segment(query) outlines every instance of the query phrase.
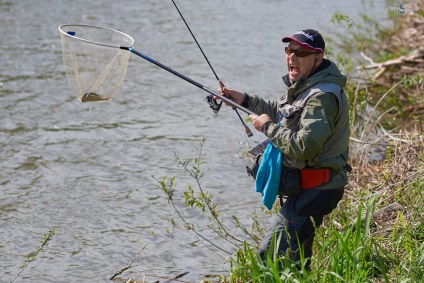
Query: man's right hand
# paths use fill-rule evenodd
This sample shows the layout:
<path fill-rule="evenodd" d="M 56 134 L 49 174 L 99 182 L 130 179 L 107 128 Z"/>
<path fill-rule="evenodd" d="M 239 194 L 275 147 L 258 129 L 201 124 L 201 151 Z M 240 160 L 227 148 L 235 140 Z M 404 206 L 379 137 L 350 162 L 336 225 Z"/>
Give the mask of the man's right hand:
<path fill-rule="evenodd" d="M 235 103 L 240 104 L 242 103 L 244 98 L 244 94 L 243 93 L 236 90 L 226 88 L 222 81 L 218 81 L 219 87 L 219 89 L 218 90 L 221 95 L 229 98 L 235 102 Z M 227 102 L 224 101 L 225 105 L 230 106 L 231 106 L 231 104 Z"/>

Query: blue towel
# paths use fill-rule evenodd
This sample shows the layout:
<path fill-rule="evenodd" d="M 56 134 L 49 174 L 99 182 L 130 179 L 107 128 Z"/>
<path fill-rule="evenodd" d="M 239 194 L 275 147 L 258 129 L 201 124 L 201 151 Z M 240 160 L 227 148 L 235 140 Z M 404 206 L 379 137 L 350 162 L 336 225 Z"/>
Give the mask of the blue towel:
<path fill-rule="evenodd" d="M 270 211 L 272 208 L 278 193 L 280 181 L 281 172 L 282 156 L 282 152 L 278 149 L 270 142 L 267 146 L 265 150 L 257 173 L 255 185 L 256 185 L 256 192 L 262 193 L 262 202 Z"/>

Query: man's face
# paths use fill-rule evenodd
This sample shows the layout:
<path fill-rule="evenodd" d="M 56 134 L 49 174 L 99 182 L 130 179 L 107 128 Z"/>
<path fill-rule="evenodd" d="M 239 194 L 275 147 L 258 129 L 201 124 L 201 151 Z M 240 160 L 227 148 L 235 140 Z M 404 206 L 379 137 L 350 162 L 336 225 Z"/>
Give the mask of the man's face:
<path fill-rule="evenodd" d="M 298 81 L 302 78 L 306 78 L 312 71 L 315 65 L 315 64 L 319 64 L 321 56 L 315 52 L 313 54 L 311 51 L 303 49 L 299 44 L 294 41 L 291 41 L 288 46 L 289 49 L 293 51 L 298 51 L 302 50 L 311 52 L 311 53 L 304 57 L 298 57 L 295 53 L 291 53 L 289 56 L 286 52 L 286 63 L 290 80 L 294 81 Z"/>

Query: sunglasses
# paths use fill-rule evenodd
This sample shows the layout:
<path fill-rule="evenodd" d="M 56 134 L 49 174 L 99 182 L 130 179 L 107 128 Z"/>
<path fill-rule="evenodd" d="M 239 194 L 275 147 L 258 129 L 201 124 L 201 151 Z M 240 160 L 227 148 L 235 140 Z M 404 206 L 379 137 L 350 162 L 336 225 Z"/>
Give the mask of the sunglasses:
<path fill-rule="evenodd" d="M 317 54 L 317 52 L 313 52 L 302 49 L 295 50 L 293 49 L 288 48 L 290 47 L 285 47 L 285 53 L 289 56 L 293 53 L 298 57 L 305 57 L 311 55 Z"/>

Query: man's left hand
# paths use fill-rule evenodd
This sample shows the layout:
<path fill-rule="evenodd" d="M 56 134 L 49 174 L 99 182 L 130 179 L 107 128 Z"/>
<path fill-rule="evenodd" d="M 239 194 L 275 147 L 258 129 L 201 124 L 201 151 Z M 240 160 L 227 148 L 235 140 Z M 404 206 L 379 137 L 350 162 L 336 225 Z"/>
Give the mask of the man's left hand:
<path fill-rule="evenodd" d="M 262 128 L 264 124 L 268 121 L 271 121 L 271 119 L 267 114 L 263 114 L 259 116 L 253 115 L 249 115 L 249 116 L 253 121 L 253 125 L 255 128 L 257 130 L 262 132 Z"/>

